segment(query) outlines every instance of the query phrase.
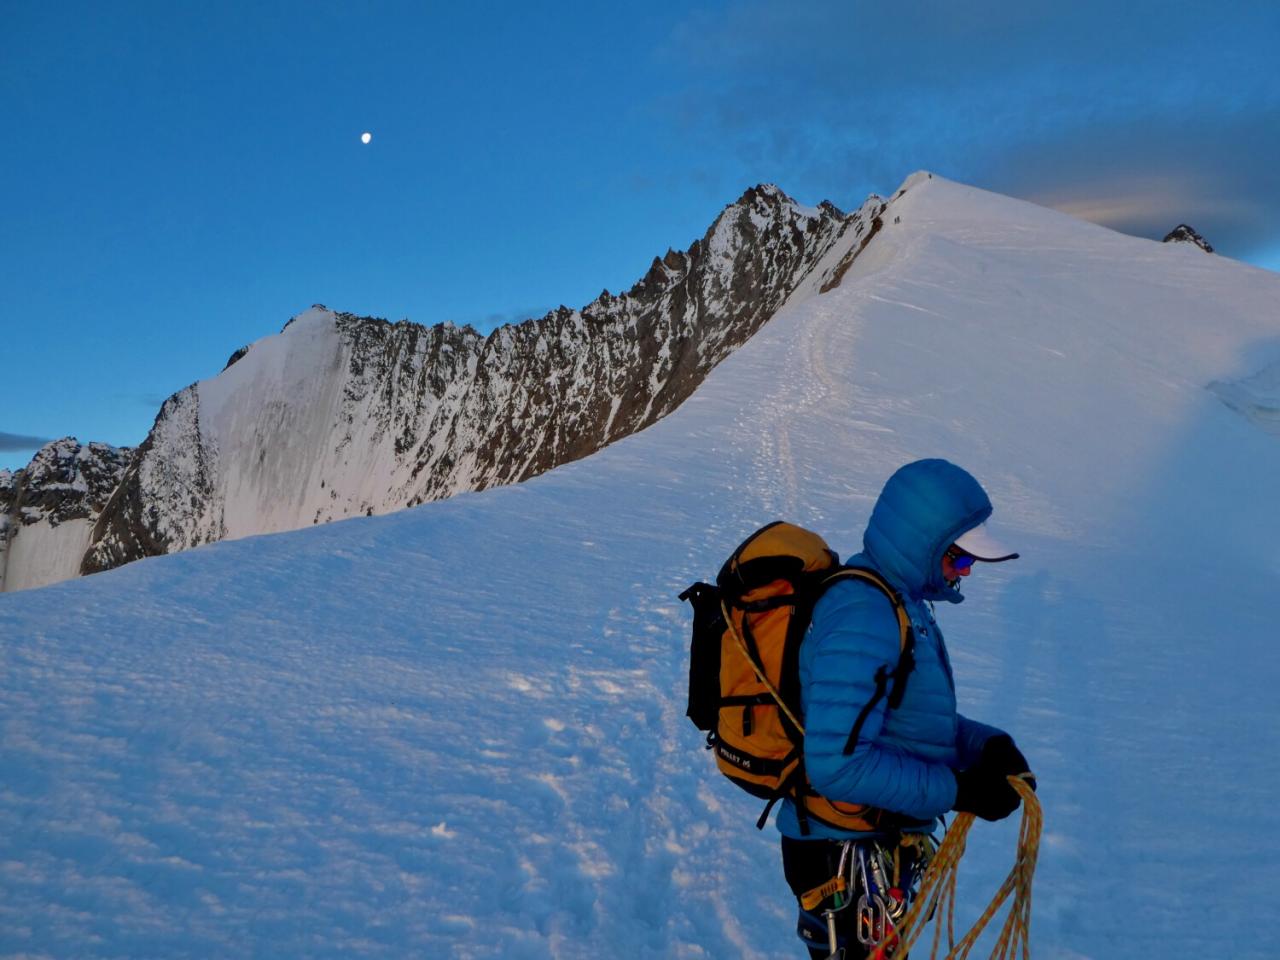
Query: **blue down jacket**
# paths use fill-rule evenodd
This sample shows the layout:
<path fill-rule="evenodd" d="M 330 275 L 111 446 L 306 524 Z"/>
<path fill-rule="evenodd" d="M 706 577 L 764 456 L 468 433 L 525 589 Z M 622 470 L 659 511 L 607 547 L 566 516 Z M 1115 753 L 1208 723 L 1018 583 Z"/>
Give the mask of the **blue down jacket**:
<path fill-rule="evenodd" d="M 941 578 L 941 558 L 954 539 L 988 519 L 993 509 L 983 488 L 968 472 L 944 460 L 916 461 L 899 469 L 884 486 L 864 535 L 864 551 L 846 562 L 875 569 L 900 591 L 915 631 L 915 668 L 907 679 L 905 695 L 898 710 L 886 710 L 886 696 L 869 712 L 851 756 L 842 752 L 858 715 L 874 694 L 877 668 L 897 666 L 900 650 L 899 628 L 891 603 L 873 586 L 857 581 L 841 581 L 828 590 L 815 607 L 812 622 L 800 649 L 800 678 L 805 727 L 804 758 L 813 788 L 833 800 L 872 805 L 928 822 L 953 808 L 957 792 L 953 771 L 974 763 L 986 739 L 1002 731 L 958 715 L 951 663 L 929 602 L 962 602 L 963 596 Z M 776 826 L 787 837 L 802 838 L 793 803 L 787 801 L 780 807 Z M 811 821 L 809 837 L 842 838 L 855 835 Z"/>

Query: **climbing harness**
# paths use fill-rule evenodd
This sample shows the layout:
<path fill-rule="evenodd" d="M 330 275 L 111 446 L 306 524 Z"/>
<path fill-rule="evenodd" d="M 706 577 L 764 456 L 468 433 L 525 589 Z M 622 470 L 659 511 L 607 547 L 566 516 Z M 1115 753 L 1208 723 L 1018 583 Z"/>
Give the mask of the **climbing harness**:
<path fill-rule="evenodd" d="M 905 917 L 891 929 L 885 929 L 869 954 L 869 960 L 882 960 L 904 954 L 911 949 L 931 918 L 938 915 L 929 960 L 936 960 L 941 939 L 942 917 L 946 919 L 949 946 L 943 960 L 965 960 L 984 930 L 1011 895 L 1012 904 L 990 956 L 992 960 L 1013 960 L 1020 955 L 1025 960 L 1030 958 L 1029 941 L 1032 885 L 1043 822 L 1041 807 L 1028 780 L 1033 779 L 1030 772 L 1007 778 L 1021 798 L 1023 811 L 1015 863 L 990 904 L 969 932 L 956 941 L 954 915 L 958 864 L 965 850 L 968 833 L 975 820 L 973 813 L 959 813 L 932 857 L 913 902 Z"/>
<path fill-rule="evenodd" d="M 1022 800 L 1023 811 L 1015 864 L 993 899 L 973 927 L 957 940 L 955 929 L 955 906 L 958 868 L 975 815 L 959 812 L 940 843 L 926 834 L 902 834 L 894 844 L 877 837 L 843 842 L 836 876 L 801 896 L 801 907 L 813 913 L 825 902 L 830 905 L 820 913 L 825 922 L 830 960 L 841 960 L 846 954 L 839 941 L 838 921 L 846 911 L 853 910 L 853 932 L 867 960 L 888 960 L 908 954 L 930 921 L 937 918 L 929 960 L 938 960 L 944 922 L 948 945 L 942 960 L 966 960 L 983 932 L 1010 896 L 1013 902 L 990 956 L 991 960 L 1030 960 L 1029 939 L 1032 885 L 1043 821 L 1042 812 L 1028 773 L 1007 778 Z"/>
<path fill-rule="evenodd" d="M 866 953 L 888 937 L 906 916 L 916 888 L 938 844 L 931 836 L 921 834 L 901 834 L 893 843 L 882 837 L 851 840 L 841 843 L 837 872 L 834 877 L 800 897 L 802 908 L 813 914 L 823 902 L 830 905 L 820 914 L 825 922 L 829 950 L 832 957 L 841 957 L 839 922 L 845 911 L 852 911 L 851 931 Z"/>

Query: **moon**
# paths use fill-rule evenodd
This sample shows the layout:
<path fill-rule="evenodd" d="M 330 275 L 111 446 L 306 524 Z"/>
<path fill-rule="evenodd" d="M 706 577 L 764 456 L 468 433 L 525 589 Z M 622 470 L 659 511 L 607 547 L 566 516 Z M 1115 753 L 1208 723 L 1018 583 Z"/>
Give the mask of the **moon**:
<path fill-rule="evenodd" d="M 362 143 L 367 144 L 371 142 L 372 138 L 372 134 L 369 132 L 365 132 L 361 134 L 360 139 Z"/>

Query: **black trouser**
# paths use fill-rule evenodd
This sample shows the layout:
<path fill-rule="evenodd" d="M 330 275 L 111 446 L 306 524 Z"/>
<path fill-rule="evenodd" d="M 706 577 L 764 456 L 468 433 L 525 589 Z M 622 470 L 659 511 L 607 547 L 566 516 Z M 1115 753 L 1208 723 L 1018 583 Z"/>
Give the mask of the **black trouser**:
<path fill-rule="evenodd" d="M 797 935 L 808 944 L 811 960 L 825 960 L 830 954 L 826 921 L 821 912 L 832 905 L 832 900 L 826 900 L 811 912 L 799 905 L 800 898 L 806 893 L 819 887 L 837 875 L 842 843 L 830 840 L 798 840 L 783 836 L 781 840 L 782 859 L 786 881 L 796 897 L 799 908 Z M 837 914 L 838 945 L 844 947 L 847 960 L 860 960 L 866 956 L 866 951 L 857 940 L 854 927 L 855 911 L 851 907 Z"/>

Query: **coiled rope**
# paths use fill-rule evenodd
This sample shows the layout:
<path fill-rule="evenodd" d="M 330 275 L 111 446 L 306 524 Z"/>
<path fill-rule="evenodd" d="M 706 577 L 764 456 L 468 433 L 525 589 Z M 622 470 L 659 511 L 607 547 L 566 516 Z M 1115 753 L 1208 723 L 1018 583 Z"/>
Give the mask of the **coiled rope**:
<path fill-rule="evenodd" d="M 948 950 L 943 960 L 965 960 L 984 930 L 1010 895 L 1014 899 L 991 955 L 991 960 L 1014 960 L 1019 954 L 1025 960 L 1030 958 L 1029 937 L 1032 885 L 1043 822 L 1042 811 L 1033 789 L 1027 781 L 1032 775 L 1026 773 L 1007 778 L 1021 798 L 1023 810 L 1015 863 L 990 904 L 969 932 L 956 941 L 954 918 L 958 865 L 964 853 L 968 834 L 975 820 L 973 813 L 958 813 L 930 862 L 913 905 L 900 925 L 872 950 L 869 960 L 885 960 L 891 949 L 894 956 L 904 956 L 924 931 L 931 918 L 937 918 L 930 960 L 936 960 L 940 944 L 944 914 L 948 936 Z"/>

